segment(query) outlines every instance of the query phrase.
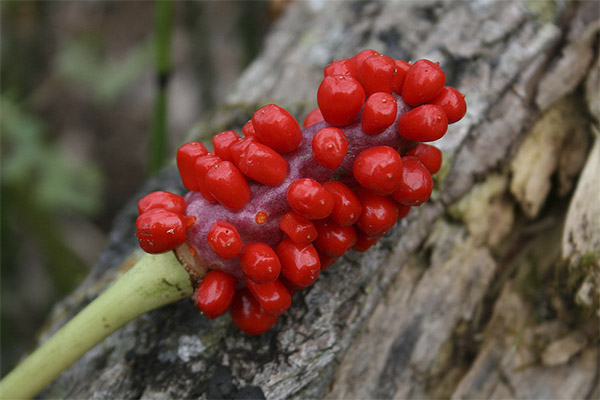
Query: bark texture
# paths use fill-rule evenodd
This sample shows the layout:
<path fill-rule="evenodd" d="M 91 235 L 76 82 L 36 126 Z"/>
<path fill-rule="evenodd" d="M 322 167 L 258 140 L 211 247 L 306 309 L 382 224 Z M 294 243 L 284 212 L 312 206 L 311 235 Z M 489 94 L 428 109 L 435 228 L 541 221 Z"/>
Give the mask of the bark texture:
<path fill-rule="evenodd" d="M 598 396 L 598 317 L 600 241 L 600 178 L 598 37 L 600 18 L 598 2 L 500 1 L 427 1 L 407 2 L 292 2 L 270 35 L 261 56 L 244 72 L 227 102 L 193 129 L 194 138 L 206 138 L 224 129 L 239 128 L 257 107 L 272 101 L 288 109 L 300 120 L 316 103 L 315 94 L 325 65 L 331 60 L 349 56 L 364 48 L 373 48 L 395 58 L 439 60 L 447 75 L 447 82 L 467 95 L 468 113 L 439 143 L 446 156 L 432 201 L 412 210 L 407 218 L 367 254 L 350 253 L 325 272 L 313 287 L 295 295 L 292 307 L 269 333 L 254 338 L 238 333 L 227 316 L 210 322 L 196 312 L 190 300 L 177 303 L 143 316 L 109 337 L 63 374 L 41 397 L 73 398 L 269 398 L 590 398 Z M 99 293 L 137 255 L 134 236 L 135 198 L 117 221 L 110 245 L 88 279 L 69 299 L 56 307 L 50 332 Z M 160 189 L 181 191 L 173 167 L 148 184 L 146 190 Z"/>

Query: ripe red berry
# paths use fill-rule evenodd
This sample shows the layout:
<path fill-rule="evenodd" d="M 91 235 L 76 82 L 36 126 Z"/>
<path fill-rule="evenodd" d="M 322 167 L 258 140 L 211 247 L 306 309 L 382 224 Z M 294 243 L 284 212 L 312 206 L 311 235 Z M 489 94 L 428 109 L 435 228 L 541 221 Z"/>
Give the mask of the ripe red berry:
<path fill-rule="evenodd" d="M 246 137 L 254 137 L 256 136 L 256 132 L 253 125 L 252 120 L 249 120 L 243 125 L 242 130 L 242 134 Z"/>
<path fill-rule="evenodd" d="M 319 108 L 317 107 L 308 113 L 303 122 L 303 128 L 306 128 L 316 124 L 323 121 L 323 116 Z"/>
<path fill-rule="evenodd" d="M 429 171 L 432 175 L 439 171 L 442 163 L 442 153 L 437 147 L 423 143 L 419 143 L 417 146 L 407 153 L 408 156 L 413 156 L 418 158 Z"/>
<path fill-rule="evenodd" d="M 357 239 L 357 234 L 353 226 L 341 226 L 330 220 L 327 219 L 315 221 L 315 225 L 317 229 L 318 233 L 317 239 L 313 243 L 320 253 L 330 256 L 339 257 L 346 253 L 355 243 Z"/>
<path fill-rule="evenodd" d="M 265 312 L 270 316 L 277 317 L 285 312 L 291 306 L 291 295 L 289 290 L 278 279 L 271 282 L 259 284 L 249 279 L 246 280 L 246 285 L 252 294 L 260 304 Z"/>
<path fill-rule="evenodd" d="M 319 164 L 330 169 L 336 169 L 342 162 L 347 154 L 348 144 L 347 138 L 341 129 L 333 127 L 327 127 L 319 130 L 312 139 L 312 158 Z"/>
<path fill-rule="evenodd" d="M 353 174 L 355 178 L 362 186 L 379 194 L 384 195 L 390 194 L 399 187 L 402 177 L 402 160 L 398 152 L 391 147 L 387 146 L 376 146 L 361 152 L 356 158 L 353 167 Z"/>
<path fill-rule="evenodd" d="M 339 225 L 344 226 L 349 226 L 354 224 L 358 219 L 362 211 L 362 207 L 358 198 L 350 188 L 341 182 L 333 180 L 324 183 L 323 186 L 332 196 L 334 200 L 334 206 L 330 218 Z"/>
<path fill-rule="evenodd" d="M 355 79 L 349 76 L 337 75 L 339 76 L 328 76 L 324 78 L 318 90 L 317 95 L 318 104 L 325 121 L 335 126 L 344 126 L 352 123 L 362 108 L 366 96 L 362 85 Z"/>
<path fill-rule="evenodd" d="M 280 259 L 282 266 L 282 275 L 292 283 L 302 288 L 307 287 L 314 283 L 319 276 L 320 268 L 320 260 L 314 246 L 310 244 L 304 245 L 298 245 L 288 238 L 284 238 L 277 248 L 277 253 Z"/>
<path fill-rule="evenodd" d="M 431 104 L 425 104 L 401 115 L 398 124 L 398 130 L 401 137 L 405 139 L 423 142 L 434 141 L 439 139 L 446 133 L 448 122 L 445 111 L 440 106 Z"/>
<path fill-rule="evenodd" d="M 358 80 L 360 76 L 358 69 L 355 63 L 350 59 L 341 59 L 333 61 L 324 68 L 324 76 L 334 76 L 341 75 L 350 76 Z"/>
<path fill-rule="evenodd" d="M 364 232 L 359 232 L 358 235 L 357 240 L 352 249 L 360 252 L 364 252 L 366 251 L 374 245 L 375 245 L 380 238 L 379 236 L 373 237 L 368 236 L 363 233 Z"/>
<path fill-rule="evenodd" d="M 212 194 L 211 194 L 206 182 L 206 175 L 211 168 L 222 161 L 220 157 L 219 157 L 210 153 L 206 155 L 199 157 L 196 161 L 194 167 L 197 184 L 197 189 L 207 201 L 215 202 L 216 200 Z"/>
<path fill-rule="evenodd" d="M 178 149 L 176 159 L 177 157 L 177 165 L 183 183 L 186 188 L 191 191 L 198 191 L 198 186 L 196 179 L 194 169 L 194 165 L 197 158 L 207 154 L 208 152 L 203 143 L 199 142 L 187 142 Z"/>
<path fill-rule="evenodd" d="M 257 136 L 262 143 L 272 148 L 276 151 L 283 154 L 288 153 L 296 149 L 302 140 L 302 132 L 298 123 L 291 114 L 282 108 L 274 104 L 265 105 L 253 114 L 252 123 L 256 132 Z"/>
<path fill-rule="evenodd" d="M 391 93 L 394 76 L 395 66 L 394 60 L 386 55 L 376 54 L 365 59 L 359 69 L 362 84 L 367 95 L 368 96 L 377 92 L 384 92 Z"/>
<path fill-rule="evenodd" d="M 232 145 L 230 149 L 230 152 L 232 160 L 239 168 L 240 161 L 242 155 L 250 144 L 255 143 L 260 143 L 259 139 L 255 136 L 249 136 L 242 138 Z"/>
<path fill-rule="evenodd" d="M 354 63 L 356 65 L 357 69 L 360 69 L 361 65 L 363 64 L 364 60 L 373 55 L 376 55 L 380 54 L 376 51 L 371 49 L 366 49 L 361 51 L 351 58 L 351 59 Z"/>
<path fill-rule="evenodd" d="M 278 153 L 271 148 L 260 143 L 250 143 L 242 152 L 237 159 L 237 164 L 241 172 L 253 180 L 271 186 L 278 185 L 285 177 L 287 173 L 288 167 L 286 160 Z"/>
<path fill-rule="evenodd" d="M 303 178 L 292 183 L 287 190 L 287 200 L 292 209 L 297 213 L 309 219 L 315 220 L 325 218 L 331 214 L 334 204 L 333 197 L 325 190 L 321 184 L 310 178 Z"/>
<path fill-rule="evenodd" d="M 401 204 L 397 204 L 398 208 L 398 219 L 402 219 L 406 217 L 408 214 L 411 208 L 411 206 L 409 205 Z"/>
<path fill-rule="evenodd" d="M 152 209 L 138 216 L 136 222 L 136 235 L 138 239 L 140 247 L 147 253 L 156 254 L 165 252 L 173 249 L 184 243 L 186 239 L 186 226 L 185 221 L 182 215 L 170 211 L 159 209 Z"/>
<path fill-rule="evenodd" d="M 326 255 L 318 251 L 318 253 L 320 260 L 321 265 L 320 270 L 323 271 L 332 265 L 338 258 L 338 257 Z"/>
<path fill-rule="evenodd" d="M 212 137 L 212 141 L 214 149 L 214 153 L 222 159 L 228 161 L 232 161 L 230 153 L 230 149 L 233 144 L 237 142 L 240 138 L 236 132 L 232 130 L 228 130 L 219 133 Z"/>
<path fill-rule="evenodd" d="M 186 202 L 181 196 L 165 191 L 157 191 L 150 193 L 139 200 L 137 204 L 139 215 L 152 209 L 162 209 L 183 215 L 186 209 Z"/>
<path fill-rule="evenodd" d="M 317 235 L 317 231 L 312 221 L 292 211 L 290 211 L 284 214 L 280 222 L 280 229 L 295 243 L 301 245 L 305 245 L 310 243 L 316 239 Z"/>
<path fill-rule="evenodd" d="M 369 96 L 365 104 L 363 112 L 361 125 L 364 132 L 371 135 L 379 134 L 392 125 L 396 118 L 397 110 L 396 100 L 390 93 L 378 92 Z"/>
<path fill-rule="evenodd" d="M 210 270 L 204 277 L 195 291 L 194 296 L 194 300 L 197 308 L 209 319 L 213 319 L 225 313 L 232 303 L 235 294 L 236 284 L 236 279 L 232 276 L 227 274 L 220 270 Z"/>
<path fill-rule="evenodd" d="M 208 243 L 211 249 L 220 256 L 225 259 L 230 259 L 239 255 L 242 249 L 242 240 L 236 228 L 230 223 L 223 221 L 216 221 L 211 228 L 207 236 Z"/>
<path fill-rule="evenodd" d="M 249 201 L 251 194 L 250 188 L 244 176 L 234 164 L 228 161 L 222 161 L 211 168 L 206 174 L 205 178 L 206 184 L 211 193 L 218 202 L 227 207 L 236 210 L 241 208 Z"/>
<path fill-rule="evenodd" d="M 420 205 L 429 199 L 433 188 L 433 182 L 430 174 L 426 167 L 422 164 L 418 158 L 410 156 L 403 157 L 404 167 L 401 185 L 392 195 L 393 199 L 399 203 L 412 206 L 416 206 Z"/>
<path fill-rule="evenodd" d="M 428 102 L 436 97 L 441 91 L 444 86 L 446 79 L 445 74 L 437 63 L 434 63 L 428 60 L 419 60 L 410 66 L 405 79 L 401 94 L 405 102 L 412 106 L 417 106 Z"/>
<path fill-rule="evenodd" d="M 233 322 L 238 328 L 247 334 L 252 335 L 258 335 L 267 331 L 276 323 L 278 318 L 268 315 L 257 300 L 247 288 L 237 290 L 233 302 L 230 308 L 230 314 Z"/>
<path fill-rule="evenodd" d="M 454 88 L 446 86 L 442 90 L 430 103 L 441 106 L 444 110 L 447 116 L 448 122 L 450 124 L 458 121 L 463 118 L 466 113 L 467 107 L 464 97 L 466 97 Z"/>
<path fill-rule="evenodd" d="M 402 60 L 394 60 L 396 69 L 395 72 L 392 86 L 392 90 L 394 93 L 401 94 L 405 79 L 409 68 L 410 68 L 410 64 Z"/>
<path fill-rule="evenodd" d="M 363 210 L 359 219 L 356 224 L 365 235 L 373 237 L 379 237 L 383 235 L 394 226 L 398 218 L 398 208 L 392 199 L 388 196 L 383 196 L 364 190 L 362 190 L 357 193 L 362 205 Z"/>
<path fill-rule="evenodd" d="M 278 277 L 281 270 L 281 265 L 278 257 L 274 250 L 271 247 L 264 243 L 258 242 L 253 242 L 245 245 L 240 256 L 240 263 L 245 275 L 254 282 L 263 283 L 274 281 Z"/>

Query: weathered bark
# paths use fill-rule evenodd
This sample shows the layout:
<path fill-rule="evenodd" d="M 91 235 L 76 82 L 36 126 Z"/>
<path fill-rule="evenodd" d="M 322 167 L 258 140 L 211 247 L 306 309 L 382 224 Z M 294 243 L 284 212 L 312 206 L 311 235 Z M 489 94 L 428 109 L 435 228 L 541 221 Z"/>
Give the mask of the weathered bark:
<path fill-rule="evenodd" d="M 327 270 L 313 287 L 295 295 L 293 306 L 269 333 L 253 338 L 238 333 L 227 316 L 210 322 L 198 314 L 189 300 L 177 303 L 139 318 L 108 338 L 63 374 L 42 396 L 47 397 L 82 398 L 269 398 L 510 398 L 590 398 L 598 395 L 598 317 L 600 238 L 600 146 L 598 138 L 598 56 L 599 8 L 596 2 L 423 1 L 407 2 L 321 2 L 293 2 L 268 38 L 263 54 L 246 70 L 226 103 L 197 127 L 195 138 L 242 125 L 259 105 L 274 101 L 301 117 L 315 105 L 315 90 L 327 61 L 352 55 L 362 48 L 375 48 L 395 58 L 440 60 L 451 84 L 467 95 L 468 115 L 439 143 L 446 157 L 432 201 L 416 209 L 374 248 L 364 254 L 351 253 Z M 131 204 L 118 220 L 110 245 L 88 280 L 67 301 L 56 307 L 53 328 L 94 297 L 132 256 L 135 209 Z M 147 187 L 180 191 L 172 168 Z"/>

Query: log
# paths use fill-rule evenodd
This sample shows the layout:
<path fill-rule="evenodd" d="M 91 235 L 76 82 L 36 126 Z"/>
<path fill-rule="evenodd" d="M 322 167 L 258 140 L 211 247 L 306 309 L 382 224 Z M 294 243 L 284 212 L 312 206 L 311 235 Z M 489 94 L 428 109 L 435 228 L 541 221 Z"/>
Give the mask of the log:
<path fill-rule="evenodd" d="M 313 287 L 295 294 L 292 307 L 269 333 L 253 338 L 238 332 L 227 315 L 212 321 L 202 318 L 188 299 L 144 315 L 110 336 L 60 376 L 40 397 L 47 398 L 256 398 L 279 399 L 314 398 L 591 398 L 598 395 L 598 316 L 600 244 L 598 52 L 599 8 L 596 2 L 478 2 L 428 0 L 409 2 L 292 2 L 268 36 L 263 52 L 246 70 L 225 102 L 192 130 L 191 138 L 203 140 L 224 129 L 239 128 L 259 106 L 273 101 L 301 119 L 316 103 L 315 95 L 325 64 L 334 59 L 347 57 L 364 48 L 374 48 L 394 58 L 439 60 L 448 76 L 447 82 L 467 95 L 468 113 L 438 144 L 446 157 L 431 201 L 415 209 L 374 248 L 365 253 L 349 253 L 325 272 Z M 92 299 L 139 256 L 134 236 L 135 199 L 119 214 L 108 247 L 87 279 L 71 296 L 55 308 L 43 340 Z M 146 185 L 144 192 L 160 189 L 183 192 L 172 166 Z"/>

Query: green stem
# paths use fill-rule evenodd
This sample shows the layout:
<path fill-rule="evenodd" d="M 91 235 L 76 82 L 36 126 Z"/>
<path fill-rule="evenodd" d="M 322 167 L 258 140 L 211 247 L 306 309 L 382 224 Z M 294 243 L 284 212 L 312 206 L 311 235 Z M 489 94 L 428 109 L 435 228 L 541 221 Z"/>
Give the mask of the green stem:
<path fill-rule="evenodd" d="M 4 378 L 0 384 L 0 398 L 4 399 L 31 398 L 54 380 L 57 376 L 96 344 L 125 324 L 143 313 L 175 301 L 191 296 L 193 289 L 188 274 L 175 257 L 173 252 L 157 255 L 146 255 L 108 289 L 85 308 Z"/>

